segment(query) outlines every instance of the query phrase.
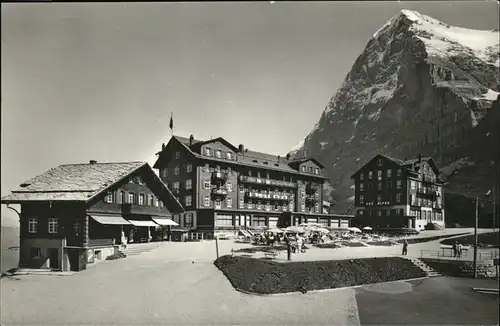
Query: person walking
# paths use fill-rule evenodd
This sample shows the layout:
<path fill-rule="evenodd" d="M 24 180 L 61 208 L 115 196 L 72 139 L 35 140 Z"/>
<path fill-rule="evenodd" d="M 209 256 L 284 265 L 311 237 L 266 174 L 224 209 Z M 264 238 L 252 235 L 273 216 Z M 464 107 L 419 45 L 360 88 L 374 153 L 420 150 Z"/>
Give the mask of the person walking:
<path fill-rule="evenodd" d="M 452 249 L 453 251 L 453 257 L 457 258 L 458 256 L 458 241 L 456 241 L 453 245 Z"/>
<path fill-rule="evenodd" d="M 406 239 L 405 240 L 404 238 L 403 243 L 402 255 L 407 255 L 408 243 Z"/>
<path fill-rule="evenodd" d="M 458 243 L 457 246 L 457 255 L 458 259 L 461 259 L 462 257 L 462 244 Z"/>

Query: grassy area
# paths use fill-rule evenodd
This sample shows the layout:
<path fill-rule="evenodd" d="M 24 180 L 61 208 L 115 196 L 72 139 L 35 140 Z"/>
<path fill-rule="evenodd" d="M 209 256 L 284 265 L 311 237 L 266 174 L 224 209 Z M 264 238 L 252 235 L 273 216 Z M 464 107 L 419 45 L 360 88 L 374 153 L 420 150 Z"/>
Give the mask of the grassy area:
<path fill-rule="evenodd" d="M 491 232 L 489 233 L 484 233 L 478 234 L 478 247 L 489 248 L 487 247 L 492 247 L 499 248 L 499 232 Z M 452 245 L 457 241 L 463 245 L 474 245 L 474 235 L 469 235 L 460 237 L 457 238 L 441 240 L 441 244 Z"/>
<path fill-rule="evenodd" d="M 305 292 L 313 290 L 335 288 L 382 282 L 421 277 L 426 275 L 408 260 L 397 257 L 375 258 L 343 260 L 279 263 L 274 261 L 270 261 L 237 256 L 222 256 L 213 263 L 223 272 L 235 289 L 258 294 L 267 294 L 293 292 Z"/>

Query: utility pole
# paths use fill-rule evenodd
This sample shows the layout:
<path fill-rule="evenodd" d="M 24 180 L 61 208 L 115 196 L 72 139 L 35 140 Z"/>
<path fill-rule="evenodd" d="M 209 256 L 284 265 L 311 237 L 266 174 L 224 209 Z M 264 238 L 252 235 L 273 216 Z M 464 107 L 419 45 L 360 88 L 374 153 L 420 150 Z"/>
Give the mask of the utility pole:
<path fill-rule="evenodd" d="M 477 235 L 478 227 L 478 215 L 479 203 L 479 199 L 477 195 L 476 199 L 475 216 L 474 241 L 474 253 L 473 262 L 474 274 L 474 278 L 477 278 L 477 255 L 478 237 L 478 233 Z"/>
<path fill-rule="evenodd" d="M 219 258 L 219 254 L 218 243 L 218 235 L 215 235 L 216 251 L 217 259 Z"/>

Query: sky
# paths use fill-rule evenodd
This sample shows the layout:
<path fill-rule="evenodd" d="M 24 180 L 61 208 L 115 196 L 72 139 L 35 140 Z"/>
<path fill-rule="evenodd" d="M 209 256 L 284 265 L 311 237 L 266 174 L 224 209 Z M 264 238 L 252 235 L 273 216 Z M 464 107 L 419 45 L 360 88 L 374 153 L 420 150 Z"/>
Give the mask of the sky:
<path fill-rule="evenodd" d="M 221 136 L 235 144 L 244 144 L 247 149 L 283 155 L 309 133 L 373 33 L 402 9 L 412 9 L 452 25 L 476 29 L 498 29 L 499 4 L 495 1 L 363 2 L 304 2 L 123 3 L 21 3 L 1 5 L 1 89 L 2 93 L 1 130 L 1 195 L 5 196 L 20 183 L 60 164 L 84 163 L 94 159 L 100 162 L 145 161 L 154 164 L 155 154 L 170 139 L 169 118 L 173 113 L 175 134 L 204 140 Z"/>

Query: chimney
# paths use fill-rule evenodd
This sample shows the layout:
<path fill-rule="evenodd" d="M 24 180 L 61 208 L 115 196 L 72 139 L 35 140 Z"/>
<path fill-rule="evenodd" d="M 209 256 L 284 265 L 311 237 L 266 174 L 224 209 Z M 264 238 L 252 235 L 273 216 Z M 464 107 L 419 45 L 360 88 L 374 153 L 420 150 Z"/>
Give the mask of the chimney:
<path fill-rule="evenodd" d="M 289 160 L 290 159 L 290 155 L 289 152 L 286 156 L 286 159 Z"/>
<path fill-rule="evenodd" d="M 193 145 L 194 137 L 191 133 L 189 140 L 189 146 L 192 146 Z"/>
<path fill-rule="evenodd" d="M 243 144 L 240 144 L 238 147 L 239 152 L 242 153 L 244 152 L 244 148 Z"/>
<path fill-rule="evenodd" d="M 165 147 L 165 143 L 162 143 L 162 149 L 163 151 Z"/>
<path fill-rule="evenodd" d="M 97 164 L 97 161 L 95 160 L 90 160 L 89 163 L 92 164 Z"/>

